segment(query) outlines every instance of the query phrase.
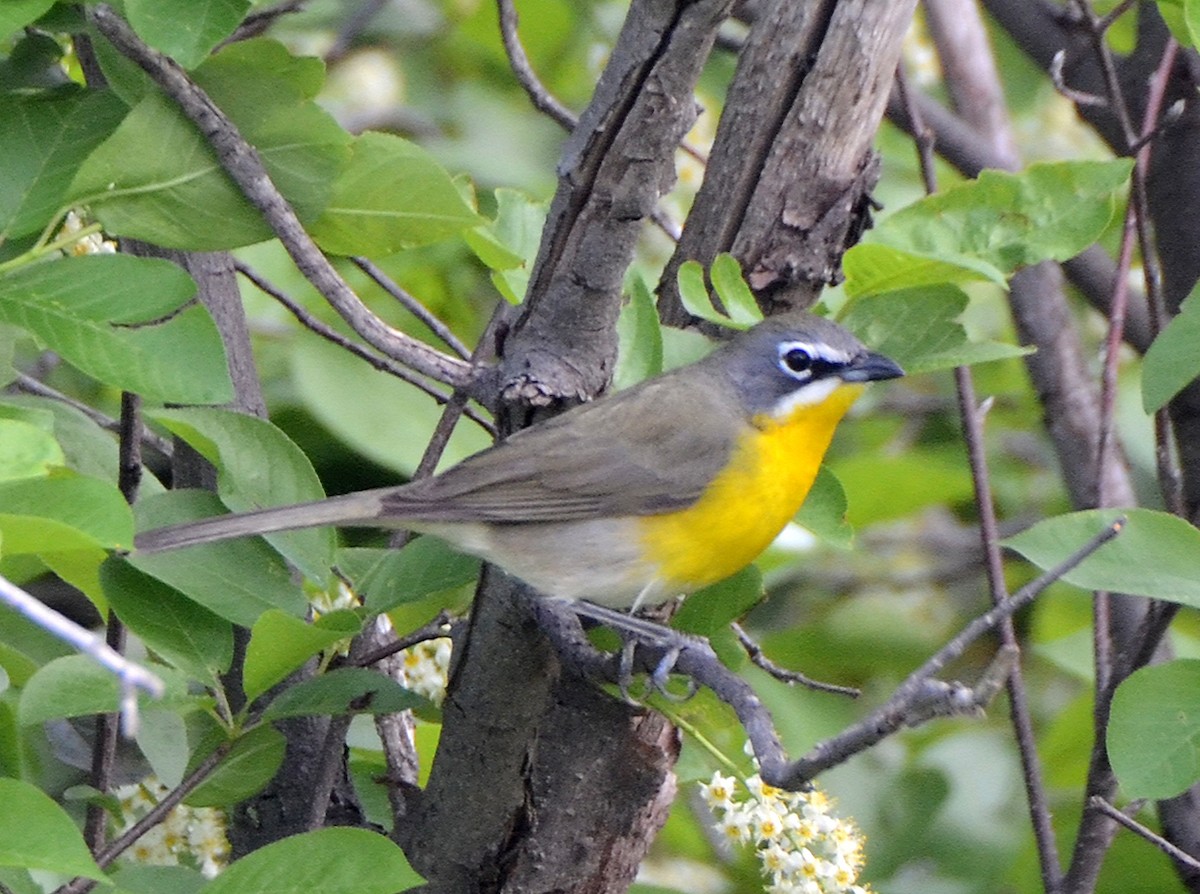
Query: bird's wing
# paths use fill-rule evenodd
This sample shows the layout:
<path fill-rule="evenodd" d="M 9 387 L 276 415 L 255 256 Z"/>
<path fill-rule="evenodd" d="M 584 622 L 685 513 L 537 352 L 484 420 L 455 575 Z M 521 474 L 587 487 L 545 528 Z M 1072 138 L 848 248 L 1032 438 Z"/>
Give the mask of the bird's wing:
<path fill-rule="evenodd" d="M 738 428 L 728 417 L 730 396 L 705 388 L 681 388 L 668 377 L 653 380 L 619 395 L 574 409 L 544 424 L 535 426 L 433 478 L 407 485 L 382 498 L 382 515 L 421 521 L 463 521 L 530 522 L 575 520 L 614 516 L 653 514 L 690 505 L 730 459 Z"/>

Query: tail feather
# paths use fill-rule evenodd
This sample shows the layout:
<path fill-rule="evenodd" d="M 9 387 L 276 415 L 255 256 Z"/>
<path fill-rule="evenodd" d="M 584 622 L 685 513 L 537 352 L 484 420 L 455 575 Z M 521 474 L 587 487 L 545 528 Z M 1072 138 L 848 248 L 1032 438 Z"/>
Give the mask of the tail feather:
<path fill-rule="evenodd" d="M 135 549 L 145 554 L 248 536 L 327 525 L 360 526 L 395 526 L 403 523 L 397 520 L 381 518 L 381 495 L 390 489 L 349 494 L 314 502 L 251 511 L 183 523 L 139 533 L 135 539 Z"/>

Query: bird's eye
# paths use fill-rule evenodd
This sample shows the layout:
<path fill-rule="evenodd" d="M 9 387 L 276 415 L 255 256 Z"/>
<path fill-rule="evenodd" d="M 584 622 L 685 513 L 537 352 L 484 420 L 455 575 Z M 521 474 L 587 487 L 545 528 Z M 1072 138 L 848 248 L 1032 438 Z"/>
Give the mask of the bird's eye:
<path fill-rule="evenodd" d="M 811 372 L 815 361 L 809 351 L 799 347 L 791 347 L 784 351 L 781 356 L 782 362 L 787 371 L 797 374 Z"/>

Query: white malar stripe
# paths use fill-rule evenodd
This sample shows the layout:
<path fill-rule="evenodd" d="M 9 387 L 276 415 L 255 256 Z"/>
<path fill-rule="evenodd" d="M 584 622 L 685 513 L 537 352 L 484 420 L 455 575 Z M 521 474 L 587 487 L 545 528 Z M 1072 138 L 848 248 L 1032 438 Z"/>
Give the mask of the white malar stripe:
<path fill-rule="evenodd" d="M 820 404 L 833 394 L 844 383 L 838 376 L 830 376 L 804 385 L 779 400 L 774 407 L 771 414 L 774 419 L 781 420 L 786 419 L 798 408 Z"/>

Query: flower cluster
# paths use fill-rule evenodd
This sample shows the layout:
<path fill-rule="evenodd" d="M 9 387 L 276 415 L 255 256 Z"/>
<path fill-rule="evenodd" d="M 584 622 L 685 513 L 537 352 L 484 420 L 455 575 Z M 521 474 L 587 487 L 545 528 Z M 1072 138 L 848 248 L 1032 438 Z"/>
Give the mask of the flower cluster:
<path fill-rule="evenodd" d="M 830 799 L 818 790 L 807 792 L 787 792 L 764 783 L 759 775 L 748 777 L 743 788 L 735 778 L 718 773 L 714 774 L 710 782 L 701 784 L 702 797 L 717 819 L 719 828 L 732 844 L 750 844 L 754 846 L 764 874 L 769 878 L 767 894 L 869 894 L 869 889 L 856 883 L 863 863 L 863 838 L 854 824 L 832 814 Z"/>
<path fill-rule="evenodd" d="M 66 251 L 72 256 L 81 256 L 93 254 L 110 254 L 116 252 L 117 247 L 114 241 L 104 239 L 100 233 L 91 233 L 78 238 Z M 83 219 L 75 210 L 68 212 L 58 235 L 60 239 L 68 238 L 77 236 L 87 225 Z"/>
<path fill-rule="evenodd" d="M 126 859 L 141 865 L 184 865 L 199 869 L 207 877 L 214 877 L 227 865 L 230 849 L 227 838 L 225 817 L 222 811 L 210 808 L 191 808 L 180 804 L 170 811 L 164 820 L 149 830 L 126 853 Z M 142 782 L 118 788 L 115 793 L 121 803 L 122 833 L 148 813 L 168 791 L 167 787 L 152 776 Z"/>
<path fill-rule="evenodd" d="M 440 704 L 444 697 L 447 684 L 452 642 L 447 636 L 419 643 L 403 651 L 403 679 L 398 681 L 408 689 L 427 698 L 436 704 Z"/>

